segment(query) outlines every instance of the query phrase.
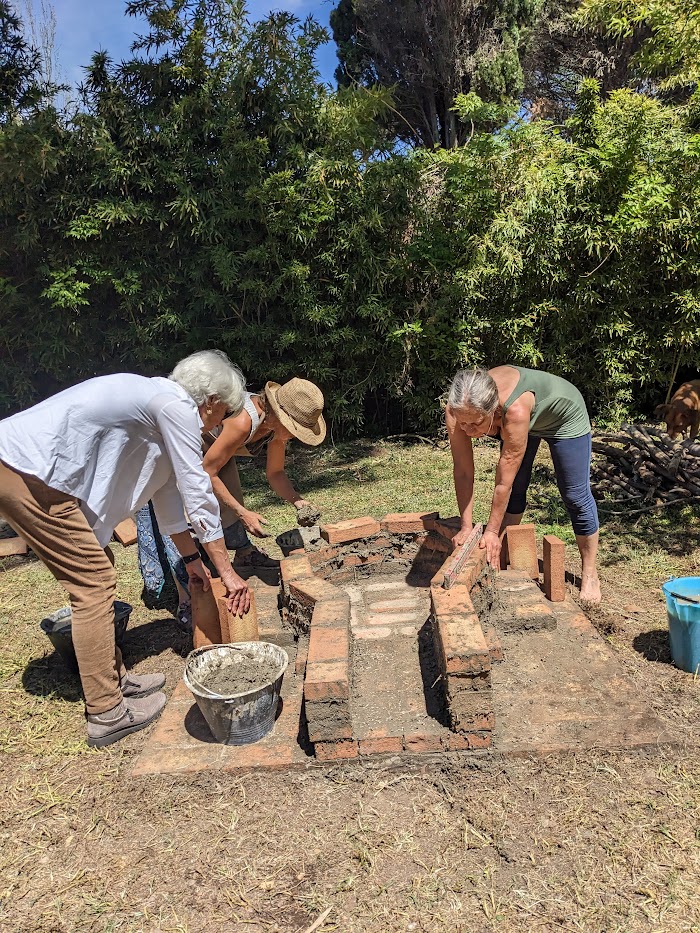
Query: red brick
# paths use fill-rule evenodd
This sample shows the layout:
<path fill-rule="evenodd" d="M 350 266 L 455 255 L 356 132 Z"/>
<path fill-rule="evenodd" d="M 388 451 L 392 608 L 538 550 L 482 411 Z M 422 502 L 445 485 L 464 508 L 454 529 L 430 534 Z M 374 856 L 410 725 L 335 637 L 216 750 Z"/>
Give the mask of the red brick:
<path fill-rule="evenodd" d="M 431 526 L 439 517 L 439 512 L 424 512 L 422 513 L 391 513 L 386 515 L 381 522 L 381 527 L 383 531 L 395 534 L 403 534 L 420 533 L 428 530 Z"/>
<path fill-rule="evenodd" d="M 419 603 L 410 591 L 407 595 L 397 596 L 380 600 L 376 602 L 369 600 L 369 611 L 374 614 L 377 613 L 399 613 L 419 609 Z"/>
<path fill-rule="evenodd" d="M 320 530 L 322 538 L 332 545 L 353 541 L 378 534 L 380 530 L 380 523 L 370 517 L 363 517 L 321 526 Z"/>
<path fill-rule="evenodd" d="M 342 559 L 342 566 L 345 568 L 349 568 L 359 566 L 364 566 L 369 564 L 373 564 L 381 562 L 385 559 L 385 555 L 379 554 L 357 555 L 359 554 L 350 554 Z"/>
<path fill-rule="evenodd" d="M 404 735 L 404 746 L 406 751 L 410 753 L 420 753 L 440 751 L 442 749 L 442 745 L 440 736 L 427 733 L 418 732 Z"/>
<path fill-rule="evenodd" d="M 449 751 L 463 751 L 489 748 L 492 743 L 492 732 L 488 730 L 483 732 L 470 732 L 462 733 L 452 732 L 443 736 L 443 747 Z"/>
<path fill-rule="evenodd" d="M 565 573 L 565 546 L 563 541 L 554 535 L 545 535 L 543 539 L 544 591 L 548 600 L 555 602 L 563 602 L 566 596 Z"/>
<path fill-rule="evenodd" d="M 359 753 L 357 741 L 352 739 L 347 739 L 334 742 L 317 742 L 314 746 L 316 758 L 321 761 L 328 761 L 348 759 L 353 759 L 358 757 Z"/>
<path fill-rule="evenodd" d="M 452 551 L 452 547 L 451 542 L 436 534 L 430 533 L 424 540 L 423 547 L 432 552 L 451 553 Z"/>
<path fill-rule="evenodd" d="M 0 539 L 0 557 L 4 557 L 18 555 L 25 555 L 28 551 L 28 546 L 22 537 L 9 537 L 11 538 Z"/>
<path fill-rule="evenodd" d="M 215 595 L 220 624 L 222 643 L 229 644 L 239 642 L 259 640 L 258 617 L 254 589 L 249 589 L 250 605 L 248 612 L 243 616 L 235 615 L 229 612 L 225 595 L 217 595 L 223 588 L 219 580 L 212 580 L 212 588 Z"/>
<path fill-rule="evenodd" d="M 440 661 L 445 674 L 474 674 L 490 670 L 490 659 L 488 649 L 477 617 L 475 612 L 469 620 L 465 619 L 458 622 L 438 622 L 438 628 L 440 643 L 442 648 Z"/>
<path fill-rule="evenodd" d="M 312 617 L 312 626 L 318 625 L 325 626 L 341 626 L 345 627 L 349 625 L 350 615 L 350 602 L 348 597 L 344 595 L 336 599 L 330 600 L 324 600 L 315 604 Z"/>
<path fill-rule="evenodd" d="M 433 613 L 435 619 L 436 651 L 441 669 L 444 673 L 478 673 L 490 670 L 490 660 L 488 650 L 477 614 L 474 611 L 467 587 L 457 585 L 448 590 L 444 590 L 438 587 L 431 588 L 431 601 Z"/>
<path fill-rule="evenodd" d="M 280 570 L 282 583 L 286 592 L 288 584 L 292 581 L 312 576 L 312 569 L 309 560 L 306 556 L 295 556 L 283 559 L 280 563 Z"/>
<path fill-rule="evenodd" d="M 305 605 L 315 604 L 325 600 L 330 601 L 343 597 L 343 591 L 317 576 L 310 576 L 289 583 L 289 595 Z"/>
<path fill-rule="evenodd" d="M 472 691 L 463 691 L 449 696 L 449 715 L 454 731 L 458 731 L 463 733 L 476 731 L 494 729 L 494 715 L 489 694 L 480 693 Z"/>
<path fill-rule="evenodd" d="M 449 689 L 456 693 L 462 690 L 485 691 L 489 691 L 492 689 L 491 678 L 491 670 L 481 672 L 452 674 L 442 677 L 446 685 L 450 685 Z"/>
<path fill-rule="evenodd" d="M 534 580 L 539 580 L 539 567 L 534 523 L 509 526 L 506 530 L 506 538 L 508 545 L 508 553 L 509 565 L 512 570 L 519 570 L 525 572 Z"/>
<path fill-rule="evenodd" d="M 455 621 L 475 613 L 470 594 L 469 588 L 460 583 L 453 586 L 447 591 L 441 586 L 431 586 L 431 609 L 435 616 L 446 621 Z"/>
<path fill-rule="evenodd" d="M 482 749 L 489 748 L 492 743 L 492 735 L 490 731 L 482 732 L 469 733 L 467 736 L 470 749 Z"/>
<path fill-rule="evenodd" d="M 349 699 L 349 668 L 347 657 L 344 661 L 330 662 L 307 662 L 306 673 L 304 683 L 304 695 L 307 700 L 314 701 L 320 701 L 334 699 Z"/>
<path fill-rule="evenodd" d="M 449 751 L 456 751 L 469 750 L 469 736 L 451 732 L 443 736 L 443 747 Z"/>
<path fill-rule="evenodd" d="M 496 662 L 500 662 L 504 660 L 504 655 L 502 645 L 498 634 L 493 626 L 486 626 L 483 630 L 485 639 L 488 649 L 490 658 L 492 663 Z"/>
<path fill-rule="evenodd" d="M 317 662 L 334 661 L 341 661 L 349 657 L 349 629 L 340 627 L 328 627 L 312 624 L 309 639 L 308 664 L 313 664 Z"/>
<path fill-rule="evenodd" d="M 225 755 L 222 759 L 221 771 L 230 771 L 242 769 L 267 768 L 265 769 L 286 768 L 293 764 L 294 756 L 292 748 L 285 744 L 263 745 L 256 743 L 245 746 L 237 746 Z"/>
<path fill-rule="evenodd" d="M 122 546 L 127 547 L 137 543 L 137 528 L 135 523 L 132 518 L 128 518 L 118 524 L 114 529 L 113 535 Z"/>
<path fill-rule="evenodd" d="M 388 754 L 394 754 L 402 752 L 403 748 L 402 736 L 385 736 L 387 737 L 359 739 L 359 751 L 360 755 Z"/>
<path fill-rule="evenodd" d="M 193 645 L 194 649 L 214 644 L 222 644 L 222 635 L 220 617 L 215 596 L 212 587 L 205 591 L 201 584 L 192 583 L 190 587 L 190 593 L 192 609 L 193 633 Z"/>
<path fill-rule="evenodd" d="M 306 669 L 308 654 L 308 645 L 309 641 L 308 636 L 301 636 L 298 641 L 296 658 L 295 661 L 295 675 L 303 677 Z"/>
<path fill-rule="evenodd" d="M 487 564 L 487 553 L 485 548 L 479 548 L 478 545 L 465 563 L 457 578 L 459 583 L 462 583 L 471 589 L 481 576 Z"/>
<path fill-rule="evenodd" d="M 439 518 L 431 520 L 427 523 L 427 527 L 434 532 L 450 543 L 454 535 L 458 533 L 461 527 L 461 518 L 457 516 L 448 518 Z"/>

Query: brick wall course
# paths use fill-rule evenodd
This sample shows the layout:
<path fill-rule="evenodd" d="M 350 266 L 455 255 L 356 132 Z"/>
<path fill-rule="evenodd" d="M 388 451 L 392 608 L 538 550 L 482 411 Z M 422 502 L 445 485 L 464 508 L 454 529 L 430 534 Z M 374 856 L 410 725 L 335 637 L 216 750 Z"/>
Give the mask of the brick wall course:
<path fill-rule="evenodd" d="M 338 699 L 349 700 L 349 664 L 347 660 L 332 662 L 307 662 L 304 684 L 304 696 L 307 701 L 316 702 Z"/>
<path fill-rule="evenodd" d="M 361 756 L 379 754 L 395 754 L 403 752 L 403 740 L 401 736 L 384 736 L 386 737 L 368 738 L 359 740 L 359 752 Z"/>
<path fill-rule="evenodd" d="M 345 543 L 378 534 L 380 530 L 380 522 L 367 516 L 322 526 L 320 530 L 322 538 L 332 545 Z"/>
<path fill-rule="evenodd" d="M 391 513 L 386 515 L 381 522 L 381 527 L 383 531 L 400 534 L 419 533 L 430 530 L 433 522 L 439 518 L 439 512 L 424 512 L 420 513 Z"/>
<path fill-rule="evenodd" d="M 329 761 L 351 759 L 359 757 L 358 741 L 351 739 L 334 742 L 319 742 L 315 744 L 315 754 L 319 761 Z"/>

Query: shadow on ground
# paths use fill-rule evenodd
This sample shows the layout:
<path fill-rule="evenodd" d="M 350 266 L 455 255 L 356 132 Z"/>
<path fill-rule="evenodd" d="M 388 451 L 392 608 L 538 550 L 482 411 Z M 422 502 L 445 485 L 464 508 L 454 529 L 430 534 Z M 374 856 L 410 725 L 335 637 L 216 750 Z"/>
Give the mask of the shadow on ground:
<path fill-rule="evenodd" d="M 657 629 L 647 632 L 641 633 L 634 638 L 632 643 L 635 650 L 644 656 L 645 660 L 672 665 L 672 660 L 670 652 L 669 633 L 667 629 Z"/>
<path fill-rule="evenodd" d="M 142 624 L 126 632 L 121 645 L 125 666 L 130 669 L 147 658 L 162 655 L 171 650 L 184 659 L 192 648 L 191 636 L 178 630 L 172 618 L 163 618 Z M 71 702 L 80 700 L 83 696 L 79 675 L 71 671 L 59 653 L 55 651 L 45 657 L 30 661 L 22 674 L 22 683 L 27 692 L 36 696 L 53 696 Z"/>

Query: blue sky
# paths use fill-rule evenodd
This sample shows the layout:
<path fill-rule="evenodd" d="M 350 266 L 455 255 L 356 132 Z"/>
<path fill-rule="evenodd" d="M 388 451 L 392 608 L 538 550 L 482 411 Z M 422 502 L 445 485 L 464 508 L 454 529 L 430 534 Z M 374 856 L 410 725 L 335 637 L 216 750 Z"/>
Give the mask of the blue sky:
<path fill-rule="evenodd" d="M 65 82 L 74 85 L 80 82 L 84 75 L 82 67 L 88 64 L 94 51 L 105 49 L 113 59 L 118 60 L 128 56 L 131 43 L 139 31 L 139 21 L 125 15 L 125 0 L 47 0 L 55 11 L 57 59 L 62 78 Z M 302 19 L 311 13 L 318 22 L 327 27 L 329 15 L 335 3 L 328 0 L 279 0 L 275 3 L 265 0 L 248 0 L 249 17 L 254 20 L 261 18 L 273 10 L 287 10 Z M 324 80 L 333 84 L 333 75 L 337 62 L 334 43 L 330 42 L 319 51 L 318 65 Z M 37 14 L 41 8 L 41 0 L 31 0 Z M 22 2 L 17 2 L 18 11 L 22 12 Z"/>

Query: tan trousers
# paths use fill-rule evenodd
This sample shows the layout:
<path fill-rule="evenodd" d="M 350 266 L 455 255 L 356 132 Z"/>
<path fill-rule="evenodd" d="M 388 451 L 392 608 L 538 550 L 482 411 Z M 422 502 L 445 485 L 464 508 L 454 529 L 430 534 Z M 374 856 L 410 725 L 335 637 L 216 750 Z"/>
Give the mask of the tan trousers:
<path fill-rule="evenodd" d="M 38 479 L 17 472 L 0 462 L 0 513 L 15 531 L 24 538 L 37 556 L 68 592 L 72 611 L 72 636 L 88 713 L 97 714 L 106 712 L 121 702 L 120 680 L 126 673 L 119 648 L 115 645 L 113 604 L 116 587 L 116 575 L 109 550 L 101 547 L 74 497 L 52 489 Z"/>

